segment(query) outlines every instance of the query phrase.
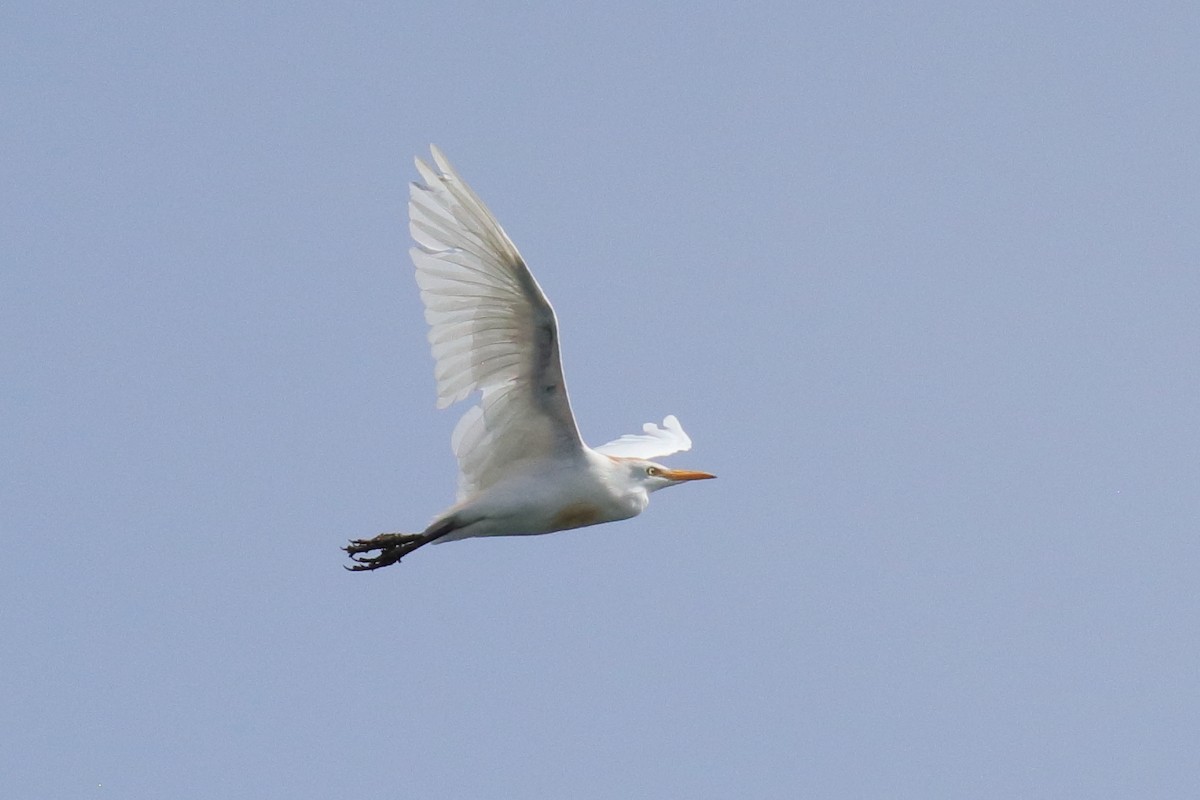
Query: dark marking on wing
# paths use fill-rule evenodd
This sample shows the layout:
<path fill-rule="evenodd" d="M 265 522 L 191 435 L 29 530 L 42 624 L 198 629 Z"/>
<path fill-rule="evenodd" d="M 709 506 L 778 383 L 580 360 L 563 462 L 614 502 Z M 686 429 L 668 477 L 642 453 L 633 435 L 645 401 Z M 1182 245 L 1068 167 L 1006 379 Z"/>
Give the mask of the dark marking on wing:
<path fill-rule="evenodd" d="M 518 259 L 513 272 L 532 309 L 532 346 L 531 361 L 528 365 L 530 382 L 529 389 L 533 394 L 531 400 L 559 424 L 559 436 L 563 445 L 577 445 L 581 443 L 563 383 L 563 373 L 558 342 L 557 320 L 552 307 L 522 259 Z"/>

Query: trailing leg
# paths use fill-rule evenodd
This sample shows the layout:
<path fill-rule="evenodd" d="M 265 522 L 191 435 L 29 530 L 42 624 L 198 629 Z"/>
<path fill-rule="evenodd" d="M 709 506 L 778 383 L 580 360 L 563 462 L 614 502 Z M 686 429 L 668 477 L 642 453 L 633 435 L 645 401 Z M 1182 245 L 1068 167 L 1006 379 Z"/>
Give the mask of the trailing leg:
<path fill-rule="evenodd" d="M 452 521 L 445 520 L 421 533 L 415 534 L 393 533 L 384 533 L 369 539 L 354 539 L 343 549 L 355 563 L 345 568 L 352 571 L 370 571 L 399 562 L 402 557 L 450 532 L 453 528 Z M 372 556 L 364 555 L 377 550 L 379 554 Z"/>

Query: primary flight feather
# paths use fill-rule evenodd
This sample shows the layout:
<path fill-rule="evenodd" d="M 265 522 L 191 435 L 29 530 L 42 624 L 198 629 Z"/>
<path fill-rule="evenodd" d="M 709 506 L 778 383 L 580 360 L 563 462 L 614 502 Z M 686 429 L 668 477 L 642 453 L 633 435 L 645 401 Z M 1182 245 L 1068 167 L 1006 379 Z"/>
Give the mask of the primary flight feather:
<path fill-rule="evenodd" d="M 564 384 L 555 312 L 511 240 L 475 192 L 462 180 L 438 148 L 432 147 L 434 167 L 415 159 L 421 180 L 410 185 L 410 232 L 417 246 L 411 249 L 434 357 L 439 409 L 479 393 L 478 403 L 466 411 L 451 436 L 460 471 L 457 502 L 420 533 L 384 533 L 370 539 L 352 540 L 346 548 L 359 572 L 389 565 L 424 544 L 481 536 L 539 534 L 630 518 L 646 508 L 649 493 L 682 482 L 715 477 L 707 473 L 670 469 L 648 460 L 691 449 L 691 441 L 674 416 L 665 417 L 662 427 L 647 422 L 641 434 L 628 434 L 593 450 L 581 441 Z"/>

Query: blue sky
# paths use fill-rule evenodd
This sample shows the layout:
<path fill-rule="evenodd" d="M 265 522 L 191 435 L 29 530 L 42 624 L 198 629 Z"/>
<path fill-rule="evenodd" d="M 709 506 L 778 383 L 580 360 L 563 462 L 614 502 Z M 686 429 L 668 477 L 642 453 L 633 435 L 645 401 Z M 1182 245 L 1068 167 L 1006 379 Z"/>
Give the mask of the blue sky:
<path fill-rule="evenodd" d="M 415 3 L 343 7 L 295 4 L 13 3 L 0 12 L 1 257 L 0 636 L 7 689 L 0 698 L 0 786 L 12 797 L 126 798 L 1187 796 L 1197 784 L 1200 479 L 1200 168 L 1200 13 L 1193 4 L 620 4 Z M 558 310 L 567 382 L 584 437 L 595 445 L 674 412 L 696 443 L 670 465 L 716 472 L 721 479 L 662 492 L 636 520 L 545 537 L 467 541 L 427 549 L 375 575 L 347 574 L 338 548 L 348 538 L 419 528 L 454 498 L 455 466 L 447 442 L 458 413 L 435 411 L 432 365 L 407 252 L 406 185 L 429 142 L 437 142 L 504 223 Z"/>

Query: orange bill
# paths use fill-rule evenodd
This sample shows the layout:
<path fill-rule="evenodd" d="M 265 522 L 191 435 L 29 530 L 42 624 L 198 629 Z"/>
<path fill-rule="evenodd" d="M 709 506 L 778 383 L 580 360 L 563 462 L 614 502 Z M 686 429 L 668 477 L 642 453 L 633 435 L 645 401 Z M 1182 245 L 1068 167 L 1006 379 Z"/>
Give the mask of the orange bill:
<path fill-rule="evenodd" d="M 708 473 L 699 471 L 683 470 L 666 469 L 662 471 L 661 475 L 669 480 L 681 482 L 695 480 L 712 479 L 717 476 Z"/>

